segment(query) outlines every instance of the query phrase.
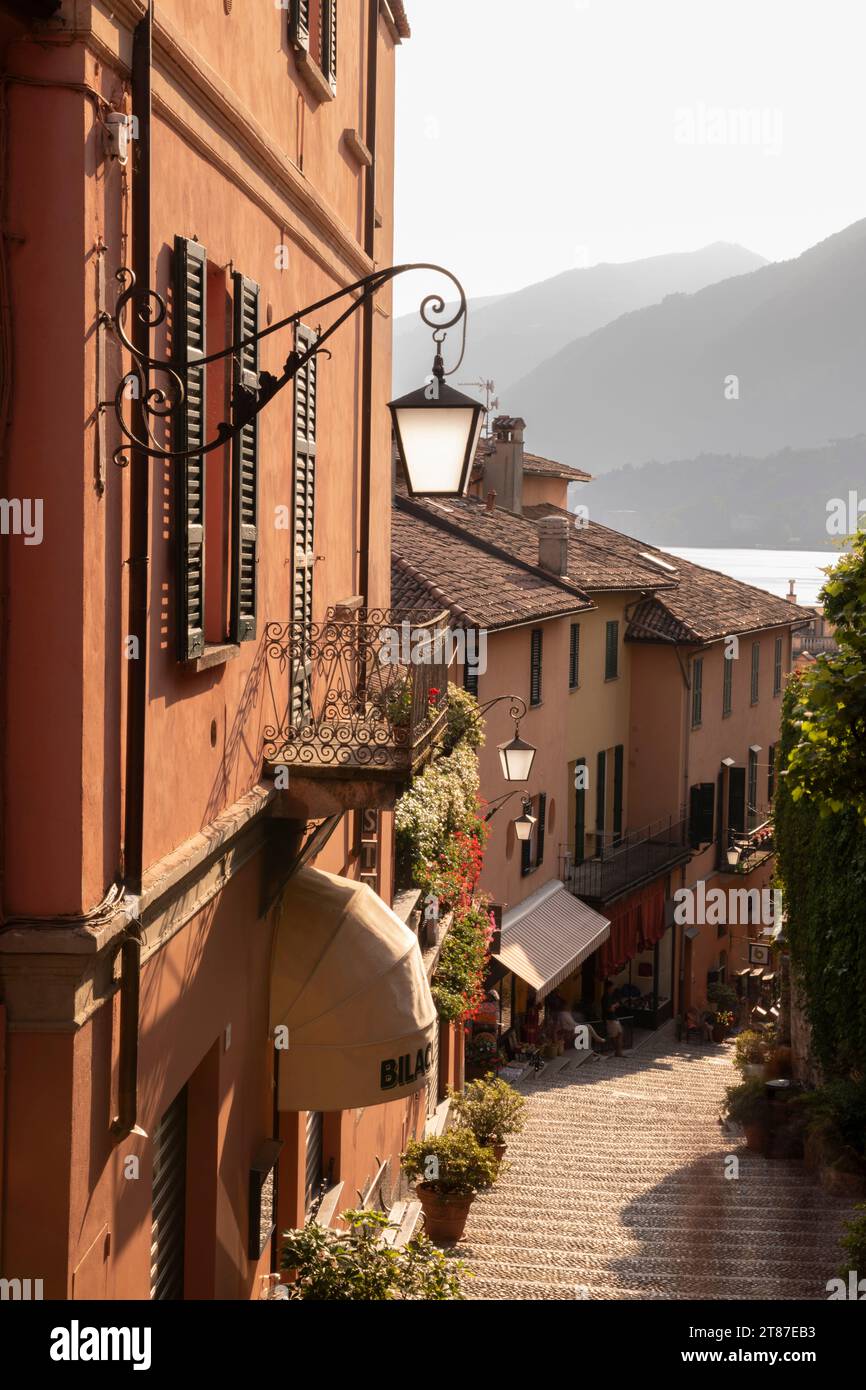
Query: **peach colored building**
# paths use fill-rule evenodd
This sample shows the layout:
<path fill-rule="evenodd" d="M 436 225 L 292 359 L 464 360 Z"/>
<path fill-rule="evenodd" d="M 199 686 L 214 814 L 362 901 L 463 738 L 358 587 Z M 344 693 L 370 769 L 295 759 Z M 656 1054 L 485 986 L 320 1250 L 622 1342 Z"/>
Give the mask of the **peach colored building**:
<path fill-rule="evenodd" d="M 4 1277 L 42 1277 L 48 1298 L 259 1298 L 278 1256 L 265 1219 L 295 1226 L 325 1184 L 329 1209 L 394 1195 L 400 1148 L 422 1127 L 459 1060 L 451 1031 L 441 1037 L 441 1071 L 394 1101 L 334 1112 L 281 1112 L 275 1097 L 275 1046 L 269 1021 L 271 946 L 286 887 L 301 862 L 366 882 L 389 904 L 393 893 L 393 805 L 415 754 L 401 746 L 384 769 L 363 766 L 357 738 L 342 769 L 287 765 L 288 726 L 309 728 L 323 676 L 311 646 L 308 670 L 287 634 L 311 632 L 335 608 L 350 655 L 364 640 L 364 609 L 390 605 L 390 293 L 383 289 L 230 445 L 194 455 L 238 406 L 231 399 L 328 328 L 346 301 L 312 312 L 304 323 L 198 369 L 195 363 L 391 264 L 395 61 L 409 28 L 402 0 L 317 0 L 286 6 L 159 0 L 151 35 L 144 0 L 64 0 L 36 6 L 0 3 L 6 203 L 3 280 L 3 496 L 42 506 L 41 544 L 3 537 L 2 927 L 0 938 L 3 1175 L 0 1263 Z M 123 468 L 112 457 L 123 443 L 111 404 L 132 363 L 111 326 L 124 265 L 166 303 L 145 350 L 183 365 L 189 393 L 169 437 L 154 421 L 155 444 L 186 442 L 188 458 L 173 463 L 128 446 Z M 250 1182 L 263 1186 L 262 1231 L 250 1229 Z M 149 338 L 132 302 L 125 330 Z M 141 397 L 131 388 L 128 419 L 141 419 Z"/>

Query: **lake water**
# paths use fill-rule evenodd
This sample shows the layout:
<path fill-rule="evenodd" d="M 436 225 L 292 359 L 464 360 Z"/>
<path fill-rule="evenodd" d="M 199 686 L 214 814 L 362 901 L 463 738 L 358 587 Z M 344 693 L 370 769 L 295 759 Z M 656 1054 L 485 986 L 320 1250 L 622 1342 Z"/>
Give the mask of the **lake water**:
<path fill-rule="evenodd" d="M 666 552 L 781 596 L 788 595 L 790 579 L 795 581 L 795 591 L 798 602 L 810 606 L 816 604 L 825 577 L 822 571 L 837 560 L 842 552 L 838 550 L 818 551 L 662 547 Z"/>

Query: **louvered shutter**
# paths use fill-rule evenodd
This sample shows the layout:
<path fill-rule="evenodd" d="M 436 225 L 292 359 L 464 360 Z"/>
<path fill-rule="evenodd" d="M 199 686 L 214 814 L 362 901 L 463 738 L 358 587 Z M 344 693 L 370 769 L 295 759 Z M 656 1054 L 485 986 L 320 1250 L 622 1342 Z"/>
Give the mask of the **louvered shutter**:
<path fill-rule="evenodd" d="M 693 785 L 690 790 L 690 833 L 689 837 L 690 847 L 694 849 L 712 842 L 714 826 L 715 790 L 715 783 L 706 783 Z"/>
<path fill-rule="evenodd" d="M 624 763 L 624 746 L 616 745 L 614 752 L 613 816 L 613 826 L 614 842 L 618 844 L 622 836 L 623 805 Z"/>
<path fill-rule="evenodd" d="M 744 767 L 731 767 L 729 771 L 728 786 L 728 820 L 729 828 L 735 832 L 740 833 L 744 832 L 746 827 L 746 771 Z"/>
<path fill-rule="evenodd" d="M 205 445 L 206 395 L 205 369 L 194 367 L 206 354 L 206 251 L 199 243 L 176 236 L 174 266 L 174 323 L 175 357 L 184 375 L 186 390 L 184 405 L 177 415 L 175 448 L 182 450 Z M 205 464 L 203 456 L 193 456 L 175 464 L 176 498 L 177 647 L 179 660 L 186 661 L 201 655 L 204 649 L 205 521 Z"/>
<path fill-rule="evenodd" d="M 231 640 L 238 643 L 255 638 L 257 622 L 257 511 L 258 476 L 258 420 L 251 420 L 233 440 L 232 461 L 232 567 Z M 257 342 L 245 341 L 258 332 L 259 285 L 236 271 L 233 276 L 233 298 L 234 344 L 244 342 L 234 360 L 234 385 L 258 389 L 259 352 Z"/>
<path fill-rule="evenodd" d="M 542 657 L 543 635 L 542 629 L 533 629 L 531 635 L 530 703 L 534 706 L 541 703 L 542 695 Z"/>
<path fill-rule="evenodd" d="M 292 674 L 291 721 L 293 726 L 300 727 L 308 721 L 311 707 L 309 643 L 313 618 L 313 595 L 315 512 L 315 480 L 317 421 L 317 361 L 313 356 L 297 373 L 294 379 L 295 421 L 293 571 L 292 615 L 296 648 Z M 296 335 L 297 351 L 306 351 L 317 339 L 314 331 L 299 324 Z"/>
<path fill-rule="evenodd" d="M 576 787 L 574 863 L 578 864 L 583 863 L 585 856 L 586 806 L 586 787 L 581 785 Z M 577 759 L 575 768 L 576 780 L 579 770 L 586 767 L 586 758 Z"/>
<path fill-rule="evenodd" d="M 610 621 L 606 625 L 605 670 L 605 680 L 615 679 L 618 675 L 619 621 Z"/>
<path fill-rule="evenodd" d="M 298 47 L 308 51 L 310 44 L 310 0 L 290 0 L 289 15 L 289 37 L 291 42 Z"/>
<path fill-rule="evenodd" d="M 579 653 L 580 625 L 574 622 L 570 627 L 569 674 L 569 689 L 576 689 L 579 684 Z"/>
<path fill-rule="evenodd" d="M 535 861 L 536 867 L 541 865 L 543 861 L 545 838 L 546 804 L 546 793 L 540 793 L 538 799 L 538 813 L 536 829 L 536 856 Z"/>
<path fill-rule="evenodd" d="M 336 92 L 337 74 L 337 0 L 322 0 L 322 70 L 330 85 L 333 92 Z"/>
<path fill-rule="evenodd" d="M 598 839 L 597 852 L 601 852 L 606 820 L 606 753 L 603 749 L 597 753 L 597 780 L 596 803 L 596 831 Z"/>

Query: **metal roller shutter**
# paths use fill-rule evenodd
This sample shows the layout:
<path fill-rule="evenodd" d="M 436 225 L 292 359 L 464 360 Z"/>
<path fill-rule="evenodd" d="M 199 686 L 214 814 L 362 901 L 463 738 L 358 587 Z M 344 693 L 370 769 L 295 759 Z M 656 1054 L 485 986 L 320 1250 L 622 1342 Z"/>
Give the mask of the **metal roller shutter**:
<path fill-rule="evenodd" d="M 151 1300 L 182 1300 L 184 1289 L 184 1252 L 187 1138 L 187 1092 L 185 1086 L 163 1115 L 154 1134 L 151 1257 Z"/>

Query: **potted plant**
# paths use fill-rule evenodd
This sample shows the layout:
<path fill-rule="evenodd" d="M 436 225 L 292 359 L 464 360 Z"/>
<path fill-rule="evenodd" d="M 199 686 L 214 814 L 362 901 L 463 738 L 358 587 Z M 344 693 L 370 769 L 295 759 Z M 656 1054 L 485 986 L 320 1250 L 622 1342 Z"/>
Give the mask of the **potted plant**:
<path fill-rule="evenodd" d="M 480 1145 L 472 1131 L 464 1127 L 457 1127 L 437 1136 L 411 1140 L 401 1158 L 401 1167 L 407 1178 L 415 1183 L 415 1191 L 424 1212 L 426 1233 L 436 1243 L 453 1244 L 462 1237 L 471 1204 L 479 1191 L 492 1185 L 496 1177 L 497 1165 L 492 1149 Z"/>
<path fill-rule="evenodd" d="M 465 1268 L 461 1262 L 448 1259 L 425 1237 L 419 1235 L 400 1247 L 385 1243 L 382 1238 L 389 1226 L 389 1217 L 381 1211 L 350 1209 L 340 1214 L 347 1230 L 326 1229 L 311 1218 L 302 1229 L 284 1232 L 280 1266 L 288 1274 L 287 1291 L 289 1300 L 350 1301 L 407 1300 L 443 1301 L 463 1299 L 460 1277 Z"/>
<path fill-rule="evenodd" d="M 816 1171 L 822 1186 L 840 1195 L 866 1198 L 866 1080 L 834 1079 L 817 1089 L 803 1094 L 790 1103 L 805 1119 L 804 1156 L 807 1166 Z"/>
<path fill-rule="evenodd" d="M 489 1073 L 484 1077 L 469 1083 L 462 1093 L 449 1092 L 452 1104 L 452 1112 L 460 1125 L 469 1128 L 482 1146 L 492 1148 L 498 1163 L 502 1161 L 507 1147 L 507 1137 L 523 1129 L 526 1100 L 508 1083 Z"/>
<path fill-rule="evenodd" d="M 716 1013 L 712 1029 L 713 1042 L 719 1043 L 723 1042 L 734 1022 L 734 1015 L 730 1010 L 720 1009 Z"/>
<path fill-rule="evenodd" d="M 763 1081 L 753 1078 L 726 1088 L 725 1115 L 730 1122 L 740 1125 L 744 1131 L 748 1149 L 765 1152 L 769 1130 L 769 1109 Z"/>
<path fill-rule="evenodd" d="M 769 1047 L 768 1039 L 763 1035 L 753 1030 L 745 1030 L 736 1038 L 734 1064 L 744 1079 L 764 1079 L 766 1074 L 766 1060 Z"/>

